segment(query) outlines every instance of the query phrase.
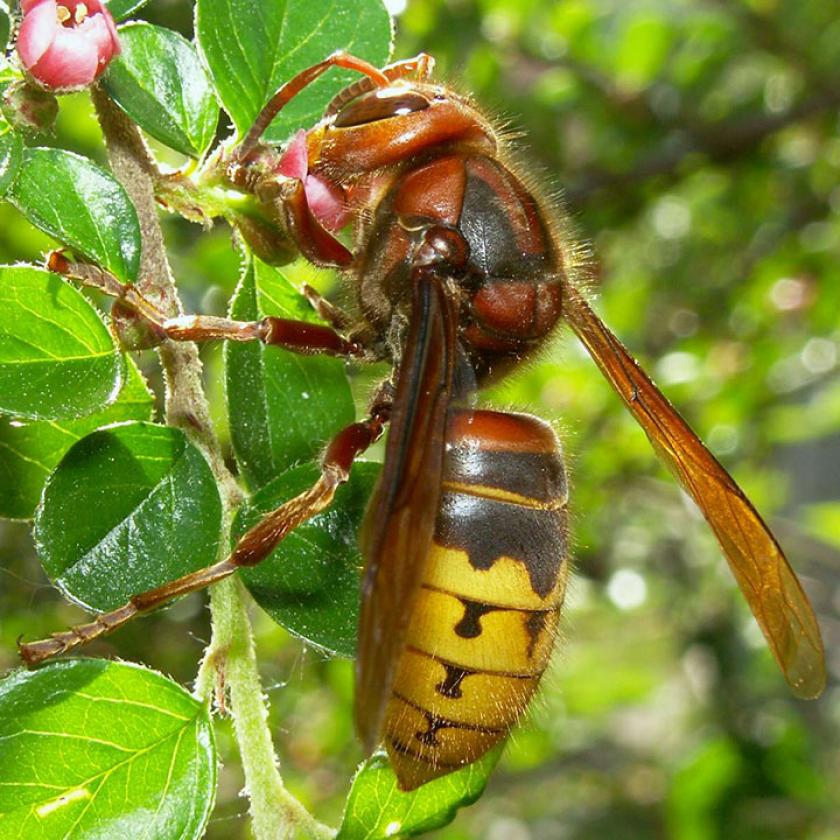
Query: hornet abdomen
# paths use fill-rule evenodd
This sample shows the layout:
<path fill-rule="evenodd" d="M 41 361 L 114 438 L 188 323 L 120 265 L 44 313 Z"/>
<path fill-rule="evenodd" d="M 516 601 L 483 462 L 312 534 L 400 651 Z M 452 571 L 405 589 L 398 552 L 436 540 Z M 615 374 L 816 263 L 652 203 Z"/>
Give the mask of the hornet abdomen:
<path fill-rule="evenodd" d="M 435 532 L 422 583 L 412 613 L 384 724 L 385 744 L 402 787 L 411 789 L 477 759 L 502 739 L 525 710 L 548 663 L 553 644 L 567 580 L 567 483 L 559 442 L 548 424 L 528 415 L 462 410 L 451 412 L 441 493 Z"/>

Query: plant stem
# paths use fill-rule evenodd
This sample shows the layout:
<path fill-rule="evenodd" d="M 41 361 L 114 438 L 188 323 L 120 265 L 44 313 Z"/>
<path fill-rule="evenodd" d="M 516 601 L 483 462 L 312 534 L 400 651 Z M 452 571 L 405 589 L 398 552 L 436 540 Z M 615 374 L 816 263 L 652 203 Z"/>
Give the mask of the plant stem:
<path fill-rule="evenodd" d="M 105 139 L 112 170 L 127 192 L 137 211 L 140 224 L 142 247 L 137 290 L 167 316 L 174 317 L 183 313 L 168 259 L 153 191 L 156 168 L 138 129 L 97 85 L 92 92 L 94 104 Z M 212 428 L 207 400 L 203 390 L 201 361 L 195 343 L 166 341 L 158 349 L 165 379 L 166 422 L 181 428 L 205 454 L 219 484 L 224 505 L 235 506 L 242 502 L 242 493 L 224 462 L 221 450 Z"/>
<path fill-rule="evenodd" d="M 260 839 L 285 840 L 303 836 L 323 840 L 335 837 L 335 831 L 315 820 L 304 807 L 286 788 L 280 776 L 267 722 L 268 712 L 258 671 L 252 632 L 245 605 L 241 596 L 241 584 L 238 579 L 230 579 L 213 586 L 211 597 L 214 619 L 213 639 L 206 653 L 197 681 L 197 690 L 207 692 L 212 691 L 212 669 L 222 663 L 233 709 L 234 732 L 241 748 L 255 836 Z M 259 797 L 253 795 L 256 788 L 261 792 Z"/>
<path fill-rule="evenodd" d="M 232 714 L 250 802 L 256 840 L 276 840 L 296 837 L 302 832 L 319 839 L 335 836 L 333 831 L 317 822 L 286 789 L 279 772 L 268 726 L 268 711 L 257 665 L 252 630 L 238 580 L 231 579 L 215 585 L 210 592 L 212 635 L 196 680 L 197 695 L 209 700 L 214 684 L 226 685 L 230 693 Z M 166 252 L 154 196 L 154 181 L 160 175 L 138 129 L 97 85 L 92 90 L 93 101 L 104 137 L 112 169 L 134 203 L 140 222 L 142 245 L 138 290 L 168 316 L 177 316 L 183 312 Z M 167 424 L 181 428 L 205 455 L 220 489 L 223 511 L 221 551 L 227 553 L 233 516 L 244 496 L 226 465 L 210 420 L 209 408 L 202 380 L 202 365 L 195 343 L 165 341 L 158 349 L 165 380 L 165 407 Z"/>

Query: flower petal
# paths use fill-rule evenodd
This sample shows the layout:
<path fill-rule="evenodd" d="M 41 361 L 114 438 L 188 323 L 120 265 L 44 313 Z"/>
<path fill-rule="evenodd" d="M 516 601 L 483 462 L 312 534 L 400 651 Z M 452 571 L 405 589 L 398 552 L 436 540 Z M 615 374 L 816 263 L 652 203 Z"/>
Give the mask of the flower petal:
<path fill-rule="evenodd" d="M 55 0 L 35 0 L 29 4 L 29 10 L 25 14 L 20 27 L 16 48 L 24 67 L 29 69 L 38 62 L 53 42 L 60 28 L 57 15 L 57 5 Z"/>
<path fill-rule="evenodd" d="M 114 53 L 114 45 L 108 25 L 106 15 L 98 14 L 93 16 L 86 18 L 82 24 L 76 27 L 76 31 L 87 40 L 96 52 L 102 70 Z"/>
<path fill-rule="evenodd" d="M 310 175 L 306 177 L 304 188 L 308 205 L 312 213 L 325 228 L 332 231 L 342 228 L 350 220 L 350 215 L 345 206 L 344 197 L 340 190 L 317 175 Z"/>
<path fill-rule="evenodd" d="M 90 84 L 95 78 L 100 68 L 96 42 L 84 37 L 84 33 L 79 30 L 60 27 L 53 43 L 38 63 L 28 69 L 34 77 L 49 87 L 62 90 L 83 87 Z"/>
<path fill-rule="evenodd" d="M 301 129 L 294 136 L 280 158 L 277 171 L 282 175 L 300 180 L 305 180 L 308 170 L 308 154 L 305 130 Z"/>
<path fill-rule="evenodd" d="M 21 0 L 21 10 L 24 15 L 28 14 L 31 9 L 43 2 L 46 0 Z M 53 0 L 47 0 L 47 2 L 51 2 Z"/>
<path fill-rule="evenodd" d="M 93 16 L 99 14 L 104 14 L 106 11 L 105 5 L 99 0 L 70 0 L 67 6 L 72 6 L 73 13 L 75 14 L 75 8 L 80 2 L 84 2 L 87 9 L 88 16 Z"/>
<path fill-rule="evenodd" d="M 120 51 L 119 42 L 114 24 L 109 12 L 99 0 L 61 0 L 61 4 L 71 15 L 64 26 L 59 20 L 57 0 L 20 0 L 24 15 L 17 44 L 17 49 L 24 68 L 37 80 L 47 87 L 57 91 L 74 90 L 90 84 L 102 73 L 112 58 Z M 80 22 L 76 22 L 76 15 L 83 8 L 85 13 Z"/>
<path fill-rule="evenodd" d="M 115 22 L 109 11 L 105 9 L 102 15 L 107 25 L 112 44 L 111 53 L 110 57 L 112 58 L 118 56 L 121 51 L 121 47 Z"/>

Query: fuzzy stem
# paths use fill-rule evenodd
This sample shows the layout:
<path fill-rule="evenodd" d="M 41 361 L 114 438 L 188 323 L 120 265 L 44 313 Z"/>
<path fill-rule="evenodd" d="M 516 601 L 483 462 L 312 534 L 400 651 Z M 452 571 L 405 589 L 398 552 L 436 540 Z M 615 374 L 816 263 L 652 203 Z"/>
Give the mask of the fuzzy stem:
<path fill-rule="evenodd" d="M 196 687 L 198 695 L 209 700 L 213 685 L 226 686 L 230 693 L 233 719 L 249 796 L 256 840 L 276 840 L 295 837 L 303 832 L 320 840 L 334 836 L 334 831 L 318 823 L 286 789 L 279 772 L 268 726 L 268 711 L 259 676 L 252 631 L 238 580 L 227 580 L 210 589 L 212 637 L 199 670 Z M 154 182 L 160 175 L 138 129 L 97 85 L 91 92 L 113 172 L 133 200 L 140 222 L 142 245 L 138 290 L 168 316 L 174 317 L 183 313 L 166 252 L 154 196 Z M 219 487 L 223 509 L 221 551 L 227 551 L 233 514 L 244 496 L 226 465 L 210 420 L 209 408 L 202 381 L 202 365 L 195 343 L 165 341 L 158 349 L 165 380 L 166 423 L 180 428 L 205 455 Z"/>
<path fill-rule="evenodd" d="M 213 638 L 198 675 L 197 690 L 206 694 L 212 691 L 214 670 L 221 666 L 230 697 L 235 734 L 240 747 L 250 801 L 254 835 L 261 840 L 291 840 L 302 837 L 326 840 L 335 836 L 334 830 L 316 821 L 303 806 L 286 788 L 280 776 L 267 722 L 268 711 L 258 671 L 252 632 L 246 608 L 241 595 L 241 583 L 235 577 L 215 585 L 210 593 L 214 619 Z"/>

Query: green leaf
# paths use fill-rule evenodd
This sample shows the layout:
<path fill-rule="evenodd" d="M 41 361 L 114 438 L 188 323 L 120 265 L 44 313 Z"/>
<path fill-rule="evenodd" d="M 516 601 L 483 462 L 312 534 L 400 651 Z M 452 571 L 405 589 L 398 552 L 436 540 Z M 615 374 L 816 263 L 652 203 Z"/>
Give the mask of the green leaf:
<path fill-rule="evenodd" d="M 475 802 L 483 793 L 487 780 L 504 746 L 500 744 L 477 762 L 407 793 L 398 788 L 397 781 L 384 752 L 376 753 L 361 766 L 355 777 L 346 803 L 344 816 L 336 840 L 374 840 L 415 836 L 444 826 L 453 820 L 458 810 Z"/>
<path fill-rule="evenodd" d="M 623 84 L 641 89 L 659 76 L 675 38 L 675 34 L 666 16 L 655 16 L 645 12 L 641 12 L 630 19 L 627 23 L 614 59 L 616 72 Z"/>
<path fill-rule="evenodd" d="M 39 840 L 137 837 L 146 840 L 185 840 L 202 837 L 213 803 L 216 785 L 216 747 L 207 707 L 166 677 L 132 664 L 92 660 L 73 660 L 53 664 L 34 672 L 18 671 L 0 685 L 0 837 Z"/>
<path fill-rule="evenodd" d="M 37 419 L 55 419 L 84 416 L 116 400 L 122 382 L 123 360 L 98 313 L 82 294 L 55 274 L 28 266 L 0 267 L 0 411 L 18 417 Z"/>
<path fill-rule="evenodd" d="M 140 422 L 130 422 L 95 431 L 72 446 L 48 480 L 35 520 L 35 537 L 39 555 L 47 574 L 66 595 L 84 606 L 97 611 L 110 610 L 126 602 L 130 596 L 161 585 L 187 573 L 212 564 L 217 558 L 221 524 L 221 502 L 207 461 L 179 429 Z"/>
<path fill-rule="evenodd" d="M 123 20 L 133 13 L 147 4 L 149 0 L 109 0 L 106 5 L 114 20 L 118 22 Z"/>
<path fill-rule="evenodd" d="M 122 52 L 110 65 L 103 82 L 109 94 L 139 126 L 166 145 L 188 156 L 200 157 L 214 139 L 219 112 L 210 80 L 192 44 L 174 31 L 138 21 L 121 27 L 119 33 Z"/>
<path fill-rule="evenodd" d="M 11 30 L 11 22 L 8 5 L 4 0 L 0 0 L 0 50 L 5 50 L 8 43 Z"/>
<path fill-rule="evenodd" d="M 362 562 L 357 544 L 357 532 L 379 470 L 379 464 L 360 462 L 353 467 L 350 480 L 338 490 L 333 504 L 325 511 L 290 533 L 267 559 L 254 568 L 240 570 L 243 580 L 255 599 L 275 621 L 319 648 L 348 657 L 355 656 L 359 605 L 359 591 Z M 290 470 L 255 494 L 234 522 L 233 535 L 238 537 L 255 524 L 267 513 L 312 485 L 321 473 L 313 463 Z"/>
<path fill-rule="evenodd" d="M 4 120 L 0 119 L 0 197 L 4 196 L 14 180 L 22 162 L 24 147 L 21 136 L 12 130 Z M 2 21 L 2 13 L 0 13 L 0 21 Z"/>
<path fill-rule="evenodd" d="M 141 241 L 139 224 L 135 209 L 124 189 L 112 176 L 86 158 L 60 149 L 33 148 L 26 150 L 16 179 L 7 197 L 35 226 L 94 261 L 124 281 L 135 281 L 139 267 Z"/>
<path fill-rule="evenodd" d="M 255 342 L 239 344 L 229 342 L 225 348 L 226 393 L 233 448 L 242 474 L 249 486 L 255 489 L 267 483 L 293 464 L 313 459 L 331 436 L 354 420 L 354 406 L 342 360 L 320 356 L 305 356 Z M 294 288 L 280 271 L 253 258 L 243 275 L 231 304 L 231 317 L 248 321 L 270 315 L 313 322 L 319 322 L 310 305 Z"/>
<path fill-rule="evenodd" d="M 302 70 L 319 62 L 338 49 L 343 49 L 380 66 L 386 62 L 391 52 L 392 24 L 381 0 L 332 0 L 326 3 L 307 0 L 255 0 L 246 4 L 238 0 L 198 0 L 196 7 L 196 38 L 223 105 L 241 136 L 250 128 L 256 116 L 280 85 Z M 360 76 L 350 71 L 333 70 L 305 89 L 287 106 L 266 134 L 268 141 L 284 140 L 299 128 L 311 128 L 320 118 L 325 106 L 335 93 Z"/>
<path fill-rule="evenodd" d="M 807 533 L 809 532 L 812 536 L 828 545 L 840 548 L 840 501 L 826 501 L 801 506 L 801 516 Z"/>
<path fill-rule="evenodd" d="M 96 429 L 113 423 L 130 420 L 151 420 L 153 410 L 153 399 L 139 371 L 129 357 L 126 381 L 116 401 L 105 409 L 77 420 L 57 420 L 24 422 L 0 415 L 0 517 L 16 519 L 28 519 L 33 516 L 47 478 L 66 452 L 75 442 Z"/>

